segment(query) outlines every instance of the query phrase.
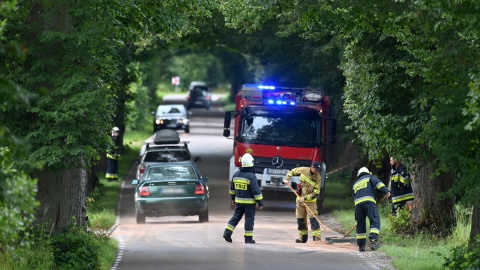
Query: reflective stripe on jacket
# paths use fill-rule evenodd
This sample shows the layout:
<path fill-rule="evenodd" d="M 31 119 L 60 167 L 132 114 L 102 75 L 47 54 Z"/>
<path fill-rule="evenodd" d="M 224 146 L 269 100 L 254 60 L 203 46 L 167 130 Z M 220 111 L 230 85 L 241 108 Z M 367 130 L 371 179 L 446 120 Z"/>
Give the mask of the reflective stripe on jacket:
<path fill-rule="evenodd" d="M 392 167 L 390 181 L 391 179 L 391 184 L 392 198 L 391 196 L 392 203 L 396 203 L 404 201 L 413 200 L 414 198 L 413 191 L 410 180 L 410 176 L 408 172 L 406 167 L 401 163 L 398 167 Z"/>
<path fill-rule="evenodd" d="M 376 177 L 372 175 L 366 173 L 361 175 L 353 185 L 353 194 L 355 206 L 367 202 L 371 202 L 376 203 L 375 194 L 375 189 L 379 189 L 385 194 L 389 192 L 389 191 L 382 181 Z"/>
<path fill-rule="evenodd" d="M 305 202 L 316 202 L 317 198 L 320 193 L 320 185 L 321 177 L 318 172 L 313 174 L 312 175 L 310 171 L 310 167 L 299 167 L 292 169 L 286 176 L 286 180 L 290 180 L 292 176 L 299 176 L 301 184 L 301 190 L 300 194 L 305 198 Z M 297 200 L 298 202 L 298 197 Z"/>
<path fill-rule="evenodd" d="M 229 191 L 233 201 L 235 199 L 235 203 L 244 204 L 254 204 L 258 203 L 261 207 L 263 204 L 263 197 L 254 172 L 246 171 L 239 170 L 233 175 Z"/>

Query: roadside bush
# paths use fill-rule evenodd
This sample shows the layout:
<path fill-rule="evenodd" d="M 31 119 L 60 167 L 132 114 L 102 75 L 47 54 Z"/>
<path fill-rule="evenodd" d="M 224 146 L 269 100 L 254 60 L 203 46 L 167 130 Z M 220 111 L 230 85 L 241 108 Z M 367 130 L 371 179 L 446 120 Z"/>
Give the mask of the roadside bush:
<path fill-rule="evenodd" d="M 65 232 L 56 236 L 52 240 L 52 245 L 54 249 L 54 262 L 58 270 L 66 269 L 87 270 L 100 269 L 99 252 L 100 247 L 96 240 L 97 237 L 92 233 L 85 232 L 83 228 L 71 224 Z"/>
<path fill-rule="evenodd" d="M 407 210 L 403 209 L 398 209 L 400 210 L 397 210 L 396 216 L 388 216 L 388 219 L 391 224 L 390 226 L 390 230 L 394 233 L 404 233 L 408 232 L 410 224 L 409 220 L 411 216 L 411 212 Z"/>
<path fill-rule="evenodd" d="M 450 257 L 445 258 L 445 261 L 443 265 L 445 269 L 455 270 L 476 269 L 480 269 L 480 234 L 476 236 L 474 240 L 467 245 L 458 247 L 451 250 Z"/>

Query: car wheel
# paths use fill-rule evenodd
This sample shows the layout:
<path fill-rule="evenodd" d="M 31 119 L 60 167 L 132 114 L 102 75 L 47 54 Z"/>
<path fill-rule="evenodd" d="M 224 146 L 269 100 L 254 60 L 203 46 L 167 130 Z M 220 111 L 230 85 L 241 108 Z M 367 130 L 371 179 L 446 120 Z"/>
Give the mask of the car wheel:
<path fill-rule="evenodd" d="M 137 210 L 135 213 L 136 213 L 136 223 L 139 224 L 144 224 L 146 220 L 146 218 L 144 214 L 140 214 Z"/>
<path fill-rule="evenodd" d="M 189 133 L 189 126 L 187 126 L 184 131 L 186 132 L 184 133 Z"/>
<path fill-rule="evenodd" d="M 204 211 L 201 211 L 199 214 L 199 222 L 201 223 L 208 222 L 209 218 L 209 216 L 208 209 Z"/>

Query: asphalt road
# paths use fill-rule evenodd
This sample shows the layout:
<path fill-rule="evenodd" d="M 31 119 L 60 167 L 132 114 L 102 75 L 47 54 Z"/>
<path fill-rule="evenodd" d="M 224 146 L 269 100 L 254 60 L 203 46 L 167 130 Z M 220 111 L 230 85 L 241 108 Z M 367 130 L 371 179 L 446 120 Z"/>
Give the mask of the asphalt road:
<path fill-rule="evenodd" d="M 179 130 L 181 140 L 190 141 L 189 147 L 194 156 L 201 156 L 202 160 L 197 165 L 203 176 L 208 177 L 210 194 L 209 205 L 209 223 L 198 223 L 198 216 L 185 217 L 179 216 L 155 218 L 146 217 L 146 224 L 136 224 L 133 197 L 134 186 L 129 184 L 134 175 L 136 164 L 133 164 L 129 177 L 123 181 L 118 209 L 118 215 L 116 227 L 112 235 L 120 242 L 117 258 L 111 269 L 136 269 L 140 270 L 161 269 L 189 270 L 260 269 L 280 270 L 285 269 L 326 269 L 330 270 L 349 269 L 381 269 L 368 262 L 355 245 L 348 243 L 338 243 L 330 244 L 323 240 L 314 244 L 311 240 L 305 244 L 296 244 L 297 232 L 293 194 L 278 198 L 265 200 L 265 207 L 257 212 L 255 221 L 254 238 L 258 244 L 245 244 L 243 236 L 243 219 L 233 234 L 233 243 L 226 242 L 222 237 L 223 231 L 233 212 L 230 207 L 230 198 L 228 192 L 228 160 L 232 153 L 233 141 L 222 137 L 223 123 L 223 110 L 219 107 L 213 107 L 208 111 L 194 108 L 189 135 Z M 328 234 L 324 231 L 322 238 L 341 235 L 328 229 Z M 172 104 L 176 99 L 166 99 Z"/>

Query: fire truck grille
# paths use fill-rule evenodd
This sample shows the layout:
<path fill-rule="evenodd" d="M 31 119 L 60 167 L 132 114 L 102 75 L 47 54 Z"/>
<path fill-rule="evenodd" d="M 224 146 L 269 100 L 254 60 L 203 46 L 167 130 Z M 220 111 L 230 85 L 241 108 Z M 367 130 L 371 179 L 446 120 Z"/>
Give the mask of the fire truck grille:
<path fill-rule="evenodd" d="M 273 161 L 273 158 L 254 157 L 254 162 L 255 172 L 258 174 L 263 174 L 264 169 L 266 168 L 270 168 L 285 169 L 290 170 L 296 167 L 300 167 L 304 166 L 306 167 L 310 167 L 312 161 L 306 160 L 282 159 L 281 166 L 278 166 L 278 160 Z M 277 166 L 274 166 L 275 161 L 276 161 Z"/>

